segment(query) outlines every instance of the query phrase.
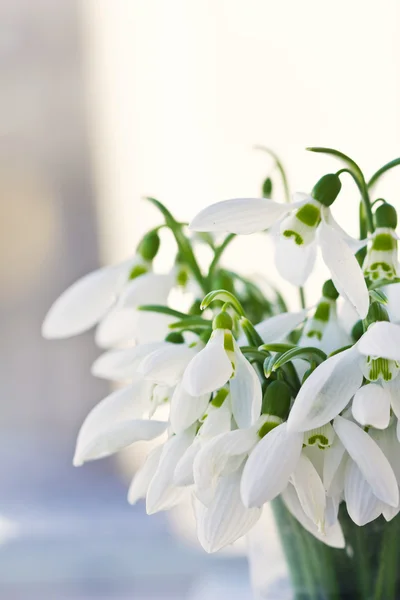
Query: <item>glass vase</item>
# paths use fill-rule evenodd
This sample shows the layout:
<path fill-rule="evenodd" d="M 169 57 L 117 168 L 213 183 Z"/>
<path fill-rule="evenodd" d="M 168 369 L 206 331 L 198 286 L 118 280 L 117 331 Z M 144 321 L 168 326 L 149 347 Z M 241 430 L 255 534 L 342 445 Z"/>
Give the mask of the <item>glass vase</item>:
<path fill-rule="evenodd" d="M 349 518 L 344 502 L 340 505 L 339 518 L 346 541 L 346 549 L 337 549 L 326 546 L 305 530 L 286 508 L 282 500 L 278 499 L 272 503 L 274 514 L 287 563 L 293 591 L 293 600 L 337 600 L 341 599 L 364 600 L 400 600 L 400 514 L 387 523 L 382 516 L 361 528 Z"/>

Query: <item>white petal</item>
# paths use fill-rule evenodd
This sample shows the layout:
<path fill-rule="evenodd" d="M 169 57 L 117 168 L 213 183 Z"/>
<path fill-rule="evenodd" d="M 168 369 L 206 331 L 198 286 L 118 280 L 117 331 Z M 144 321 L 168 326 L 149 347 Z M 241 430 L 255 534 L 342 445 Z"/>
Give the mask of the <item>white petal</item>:
<path fill-rule="evenodd" d="M 232 543 L 247 533 L 255 524 L 261 516 L 261 509 L 257 508 L 248 509 L 243 505 L 240 494 L 240 483 L 241 471 L 239 470 L 220 479 L 217 486 L 214 499 L 210 507 L 207 508 L 195 499 L 195 510 L 198 539 L 205 550 L 210 553 L 215 552 L 223 547 Z"/>
<path fill-rule="evenodd" d="M 395 284 L 387 285 L 382 288 L 388 299 L 388 303 L 386 307 L 388 311 L 390 318 L 391 322 L 400 323 L 400 282 Z"/>
<path fill-rule="evenodd" d="M 176 385 L 181 378 L 184 371 L 197 352 L 196 348 L 189 348 L 185 343 L 179 344 L 169 343 L 164 346 L 159 348 L 145 357 L 139 366 L 139 372 L 145 377 L 157 383 L 171 386 Z"/>
<path fill-rule="evenodd" d="M 257 374 L 252 366 L 243 355 L 235 343 L 235 368 L 234 375 L 230 380 L 230 394 L 232 413 L 239 428 L 246 428 L 254 424 L 260 415 L 262 402 L 262 390 L 260 381 Z"/>
<path fill-rule="evenodd" d="M 223 201 L 209 206 L 196 215 L 190 224 L 189 228 L 194 231 L 204 231 L 209 232 L 213 231 L 230 232 L 240 234 L 248 234 L 267 229 L 293 209 L 293 205 L 277 203 L 271 200 L 255 198 L 241 198 Z"/>
<path fill-rule="evenodd" d="M 302 452 L 295 470 L 291 477 L 292 482 L 297 492 L 300 503 L 306 515 L 316 524 L 318 529 L 323 531 L 325 526 L 325 513 L 326 501 L 325 490 L 317 471 L 307 456 Z"/>
<path fill-rule="evenodd" d="M 327 355 L 339 349 L 352 343 L 351 337 L 345 331 L 341 326 L 336 316 L 331 318 L 325 328 L 322 335 L 322 339 L 319 346 Z M 314 338 L 312 344 L 316 343 Z"/>
<path fill-rule="evenodd" d="M 345 449 L 339 438 L 336 436 L 333 443 L 331 447 L 323 451 L 324 453 L 323 481 L 326 492 L 331 496 L 331 487 L 335 477 L 336 473 L 337 473 L 343 458 L 345 451 Z"/>
<path fill-rule="evenodd" d="M 352 412 L 354 419 L 364 426 L 372 426 L 382 430 L 388 427 L 390 419 L 390 392 L 378 384 L 370 383 L 361 387 L 356 393 L 353 399 L 352 406 Z"/>
<path fill-rule="evenodd" d="M 250 451 L 259 439 L 256 428 L 237 430 L 221 434 L 204 444 L 194 461 L 193 469 L 196 488 L 196 495 L 204 504 L 208 504 L 213 497 L 216 483 L 218 479 L 224 470 L 230 458 L 236 456 L 241 456 L 245 457 L 246 453 Z"/>
<path fill-rule="evenodd" d="M 166 422 L 146 419 L 142 420 L 135 420 L 123 421 L 116 423 L 94 437 L 86 444 L 82 448 L 79 453 L 75 453 L 74 462 L 74 466 L 79 466 L 88 461 L 105 457 L 117 452 L 137 441 L 148 441 L 158 437 L 166 430 L 168 423 Z"/>
<path fill-rule="evenodd" d="M 171 317 L 167 315 L 137 310 L 129 307 L 125 308 L 117 306 L 109 312 L 105 318 L 100 323 L 96 330 L 95 339 L 97 345 L 101 348 L 111 348 L 134 341 L 139 344 L 159 341 L 166 336 L 169 331 L 168 326 L 172 319 Z"/>
<path fill-rule="evenodd" d="M 345 541 L 341 527 L 338 520 L 332 527 L 327 527 L 324 533 L 320 532 L 317 527 L 309 517 L 304 512 L 300 504 L 297 493 L 293 486 L 289 484 L 282 494 L 282 499 L 286 507 L 289 511 L 300 523 L 306 530 L 319 540 L 323 542 L 327 545 L 336 548 L 345 548 Z"/>
<path fill-rule="evenodd" d="M 146 510 L 148 514 L 152 514 L 161 510 L 166 510 L 170 508 L 181 500 L 185 488 L 177 488 L 174 483 L 174 472 L 179 460 L 187 449 L 193 442 L 195 434 L 195 426 L 179 434 L 172 436 L 164 445 L 158 466 L 155 474 L 149 485 L 146 498 Z"/>
<path fill-rule="evenodd" d="M 138 378 L 138 366 L 145 356 L 165 345 L 168 342 L 153 342 L 155 343 L 141 344 L 130 348 L 107 351 L 99 356 L 93 364 L 91 370 L 92 375 L 114 381 L 122 381 Z"/>
<path fill-rule="evenodd" d="M 174 277 L 170 274 L 145 273 L 129 282 L 129 284 L 124 288 L 123 292 L 119 298 L 118 303 L 119 307 L 135 307 L 147 304 L 166 304 L 172 287 L 174 282 Z"/>
<path fill-rule="evenodd" d="M 368 239 L 359 240 L 352 237 L 342 228 L 334 218 L 330 209 L 326 210 L 325 208 L 325 219 L 328 224 L 335 230 L 346 243 L 352 251 L 354 253 L 364 247 L 368 244 Z"/>
<path fill-rule="evenodd" d="M 46 339 L 64 338 L 82 333 L 97 323 L 115 303 L 118 294 L 127 282 L 132 261 L 120 265 L 99 269 L 81 278 L 66 290 L 54 303 L 50 309 L 43 323 L 42 334 Z"/>
<path fill-rule="evenodd" d="M 351 249 L 335 230 L 327 224 L 322 221 L 319 227 L 319 241 L 324 262 L 330 271 L 333 283 L 340 294 L 352 304 L 361 318 L 365 318 L 368 312 L 369 306 L 369 294 L 361 268 Z"/>
<path fill-rule="evenodd" d="M 331 527 L 337 522 L 338 518 L 338 514 L 341 497 L 334 497 L 326 496 L 326 500 L 325 521 L 326 527 Z"/>
<path fill-rule="evenodd" d="M 145 412 L 150 398 L 152 386 L 149 382 L 139 381 L 128 387 L 115 391 L 100 402 L 90 411 L 80 429 L 77 440 L 74 462 L 76 466 L 83 464 L 82 455 L 86 453 L 86 448 L 91 446 L 94 440 L 110 433 L 112 434 L 114 427 L 125 421 L 141 418 Z"/>
<path fill-rule="evenodd" d="M 384 387 L 390 395 L 390 400 L 391 406 L 395 415 L 399 418 L 400 416 L 400 377 L 398 374 L 392 381 L 383 383 Z"/>
<path fill-rule="evenodd" d="M 400 361 L 400 325 L 382 321 L 372 324 L 360 339 L 358 345 L 360 353 L 368 356 L 379 357 Z"/>
<path fill-rule="evenodd" d="M 368 434 L 356 424 L 339 416 L 334 419 L 334 427 L 337 434 L 351 457 L 357 464 L 361 472 L 371 487 L 374 494 L 382 501 L 392 506 L 397 506 L 399 501 L 399 490 L 395 476 L 389 462 L 380 448 Z"/>
<path fill-rule="evenodd" d="M 179 460 L 176 467 L 174 472 L 173 481 L 174 485 L 179 486 L 188 486 L 194 484 L 193 465 L 196 457 L 201 448 L 201 443 L 199 438 L 197 437 L 191 445 L 187 449 Z"/>
<path fill-rule="evenodd" d="M 363 376 L 359 366 L 360 358 L 357 348 L 353 347 L 329 358 L 319 365 L 302 386 L 296 398 L 288 420 L 288 426 L 291 431 L 305 431 L 319 427 L 327 423 L 343 410 L 362 383 Z"/>
<path fill-rule="evenodd" d="M 295 469 L 300 456 L 303 440 L 303 435 L 298 433 L 290 434 L 287 430 L 287 424 L 283 423 L 273 429 L 262 438 L 250 455 L 245 465 L 241 485 L 241 493 L 244 504 L 249 507 L 260 506 L 274 498 L 283 491 L 287 484 L 290 476 Z"/>
<path fill-rule="evenodd" d="M 298 312 L 293 312 L 283 313 L 269 318 L 256 325 L 256 329 L 259 334 L 265 343 L 269 343 L 281 341 L 285 338 L 302 323 L 303 323 L 307 316 L 307 310 L 303 310 Z"/>
<path fill-rule="evenodd" d="M 369 433 L 385 455 L 389 462 L 392 468 L 399 486 L 400 486 L 400 463 L 399 459 L 400 455 L 400 444 L 397 438 L 395 425 L 392 425 L 384 430 L 377 430 L 371 429 Z"/>
<path fill-rule="evenodd" d="M 135 474 L 129 488 L 128 495 L 128 501 L 132 506 L 140 499 L 146 497 L 148 487 L 156 471 L 163 448 L 163 446 L 159 445 L 150 452 L 144 463 Z"/>
<path fill-rule="evenodd" d="M 348 513 L 351 518 L 357 525 L 362 526 L 376 519 L 382 512 L 383 504 L 374 494 L 371 487 L 365 479 L 362 473 L 355 462 L 350 459 L 347 466 L 345 480 L 345 499 Z"/>
<path fill-rule="evenodd" d="M 386 504 L 383 504 L 382 514 L 386 521 L 391 521 L 400 511 L 400 507 L 392 507 Z"/>
<path fill-rule="evenodd" d="M 224 347 L 224 330 L 218 329 L 215 331 L 204 349 L 199 352 L 191 361 L 185 370 L 182 381 L 182 386 L 193 396 L 201 396 L 219 389 L 228 381 L 231 376 L 233 371 L 233 367 L 231 362 Z"/>
<path fill-rule="evenodd" d="M 209 404 L 207 411 L 207 416 L 203 422 L 198 435 L 204 440 L 211 439 L 217 435 L 227 432 L 231 430 L 231 422 L 232 418 L 229 399 L 228 395 L 221 407 L 216 407 L 211 404 Z"/>
<path fill-rule="evenodd" d="M 288 239 L 280 236 L 276 246 L 275 259 L 275 263 L 278 271 L 284 279 L 297 286 L 303 286 L 310 275 L 314 267 L 316 258 L 317 246 L 315 242 L 305 245 L 298 245 L 292 239 Z"/>
<path fill-rule="evenodd" d="M 210 394 L 206 394 L 202 396 L 196 397 L 191 396 L 182 386 L 179 382 L 172 396 L 171 401 L 170 421 L 172 429 L 176 434 L 186 429 L 201 417 L 203 416 L 206 411 L 210 398 Z"/>

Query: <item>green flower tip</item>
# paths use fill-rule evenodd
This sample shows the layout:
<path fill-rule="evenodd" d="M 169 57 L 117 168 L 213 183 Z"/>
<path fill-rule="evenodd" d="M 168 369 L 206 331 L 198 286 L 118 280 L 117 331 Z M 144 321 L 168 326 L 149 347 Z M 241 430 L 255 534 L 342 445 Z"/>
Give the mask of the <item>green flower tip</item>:
<path fill-rule="evenodd" d="M 273 190 L 272 181 L 268 176 L 263 183 L 262 188 L 262 194 L 264 198 L 270 198 L 272 194 L 272 188 Z"/>
<path fill-rule="evenodd" d="M 322 290 L 322 294 L 324 297 L 332 300 L 336 300 L 339 296 L 339 294 L 336 289 L 331 279 L 326 281 L 323 285 Z"/>
<path fill-rule="evenodd" d="M 339 176 L 336 174 L 327 174 L 322 177 L 315 185 L 310 195 L 316 200 L 325 206 L 330 206 L 334 202 L 338 195 L 341 189 L 341 182 Z"/>
<path fill-rule="evenodd" d="M 160 246 L 160 239 L 157 231 L 151 231 L 145 235 L 139 245 L 138 251 L 144 260 L 149 261 L 153 260 L 157 254 Z"/>
<path fill-rule="evenodd" d="M 212 326 L 213 330 L 220 329 L 225 329 L 232 330 L 233 326 L 233 322 L 232 318 L 229 314 L 229 313 L 225 311 L 221 311 L 220 313 L 215 316 Z"/>
<path fill-rule="evenodd" d="M 391 204 L 386 203 L 379 206 L 375 212 L 375 221 L 377 227 L 385 227 L 389 228 L 396 229 L 397 225 L 397 214 L 396 210 Z"/>

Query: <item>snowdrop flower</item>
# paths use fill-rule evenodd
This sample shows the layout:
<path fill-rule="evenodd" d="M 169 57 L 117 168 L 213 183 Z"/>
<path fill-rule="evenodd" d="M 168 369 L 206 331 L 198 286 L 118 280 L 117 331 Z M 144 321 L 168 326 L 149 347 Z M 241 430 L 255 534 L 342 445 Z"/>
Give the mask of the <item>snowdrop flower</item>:
<path fill-rule="evenodd" d="M 213 332 L 207 344 L 189 363 L 183 375 L 182 384 L 183 389 L 192 396 L 197 397 L 212 393 L 222 387 L 229 381 L 230 397 L 233 415 L 239 427 L 247 427 L 254 423 L 260 414 L 261 408 L 262 394 L 260 381 L 253 367 L 242 354 L 238 345 L 232 334 L 233 321 L 227 312 L 223 311 L 215 317 L 213 324 Z"/>
<path fill-rule="evenodd" d="M 169 275 L 154 274 L 150 272 L 151 264 L 137 256 L 130 260 L 115 266 L 101 268 L 81 278 L 65 291 L 55 302 L 48 313 L 43 324 L 43 336 L 49 339 L 64 338 L 82 333 L 97 324 L 96 341 L 100 347 L 108 347 L 137 338 L 147 341 L 152 336 L 161 337 L 159 333 L 169 319 L 164 315 L 154 315 L 134 310 L 138 305 L 152 303 L 165 303 L 173 284 L 173 278 Z M 142 337 L 146 332 L 147 338 Z"/>
<path fill-rule="evenodd" d="M 299 342 L 299 346 L 313 346 L 321 349 L 328 354 L 336 350 L 349 344 L 351 340 L 349 335 L 345 332 L 340 323 L 337 314 L 336 301 L 339 295 L 330 279 L 323 286 L 322 298 L 317 305 L 312 317 L 307 320 Z"/>
<path fill-rule="evenodd" d="M 396 414 L 400 414 L 400 380 L 397 376 L 400 370 L 400 361 L 392 358 L 391 350 L 394 346 L 394 338 L 400 330 L 399 326 L 383 321 L 371 325 L 369 329 L 354 346 L 329 358 L 318 366 L 303 384 L 296 399 L 288 419 L 288 426 L 291 431 L 303 431 L 326 424 L 341 412 L 354 396 L 353 416 L 363 425 L 372 425 L 378 428 L 387 427 L 389 420 L 391 407 Z M 391 337 L 390 346 L 385 348 L 385 339 Z M 400 354 L 398 345 L 394 354 L 400 359 Z M 376 307 L 382 317 L 384 308 Z M 362 386 L 364 376 L 369 383 Z M 380 335 L 383 330 L 385 335 Z"/>
<path fill-rule="evenodd" d="M 375 213 L 375 219 L 377 227 L 372 236 L 371 240 L 363 266 L 364 273 L 372 282 L 377 283 L 394 279 L 398 273 L 398 251 L 397 236 L 395 232 L 397 225 L 397 214 L 395 208 L 386 203 L 378 207 Z"/>
<path fill-rule="evenodd" d="M 142 380 L 136 382 L 132 385 L 112 393 L 104 399 L 91 410 L 81 427 L 78 437 L 73 461 L 75 466 L 80 466 L 85 462 L 111 455 L 139 440 L 151 440 L 158 437 L 165 432 L 168 426 L 167 422 L 144 418 L 151 410 L 152 395 L 154 387 L 151 382 Z"/>
<path fill-rule="evenodd" d="M 349 420 L 339 416 L 334 419 L 333 427 L 348 454 L 344 475 L 344 495 L 349 513 L 354 522 L 359 525 L 363 525 L 378 517 L 384 511 L 391 512 L 393 508 L 397 508 L 399 504 L 399 489 L 397 479 L 389 460 L 380 446 L 371 435 Z M 392 437 L 388 442 L 388 448 L 392 448 Z M 382 433 L 381 444 L 386 437 L 386 433 Z M 395 452 L 399 450 L 395 447 Z"/>
<path fill-rule="evenodd" d="M 248 234 L 267 229 L 280 222 L 280 232 L 276 255 L 276 265 L 281 275 L 294 285 L 304 285 L 314 266 L 317 246 L 319 245 L 325 263 L 330 271 L 333 282 L 339 293 L 353 305 L 362 319 L 368 313 L 369 299 L 367 287 L 360 267 L 354 255 L 354 250 L 361 247 L 341 229 L 334 219 L 329 208 L 340 192 L 341 184 L 339 177 L 333 174 L 328 174 L 321 178 L 314 187 L 311 194 L 296 194 L 294 204 L 280 204 L 268 199 L 236 199 L 224 201 L 214 204 L 200 212 L 190 224 L 190 228 L 197 231 L 225 231 L 240 234 Z"/>

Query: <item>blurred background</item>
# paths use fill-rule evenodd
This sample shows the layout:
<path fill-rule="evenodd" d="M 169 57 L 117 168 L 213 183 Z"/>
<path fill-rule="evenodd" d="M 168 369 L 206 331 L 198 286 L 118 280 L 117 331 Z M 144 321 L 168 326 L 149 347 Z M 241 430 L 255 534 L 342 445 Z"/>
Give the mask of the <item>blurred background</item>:
<path fill-rule="evenodd" d="M 243 549 L 208 557 L 192 539 L 190 522 L 181 514 L 146 517 L 143 505 L 130 508 L 126 501 L 127 483 L 135 468 L 132 460 L 110 459 L 74 470 L 71 463 L 77 430 L 85 415 L 108 391 L 107 384 L 90 377 L 89 368 L 97 353 L 90 333 L 68 341 L 46 342 L 40 338 L 41 321 L 53 300 L 75 279 L 102 264 L 116 262 L 130 255 L 144 230 L 159 223 L 159 217 L 140 197 L 147 194 L 159 198 L 182 220 L 190 219 L 203 205 L 232 196 L 259 196 L 261 183 L 273 166 L 268 156 L 252 149 L 259 143 L 275 149 L 286 165 L 293 190 L 308 191 L 322 174 L 338 168 L 332 160 L 303 151 L 309 145 L 337 147 L 357 160 L 367 175 L 400 153 L 400 40 L 398 33 L 400 6 L 397 0 L 337 0 L 335 4 L 313 0 L 246 0 L 4 0 L 0 1 L 0 430 L 0 598 L 16 600 L 167 599 L 250 599 L 249 577 Z M 271 247 L 264 236 L 237 239 L 226 254 L 226 262 L 246 274 L 261 273 L 273 281 L 279 280 L 271 263 Z M 269 550 L 261 563 L 267 598 L 289 598 L 282 556 L 272 522 L 266 514 L 264 536 L 255 544 L 267 541 Z M 350 180 L 334 212 L 356 234 L 357 218 L 356 194 Z M 400 175 L 391 172 L 378 192 L 397 205 Z M 306 291 L 310 302 L 316 299 L 325 273 L 322 264 Z M 297 297 L 290 285 L 279 283 L 291 307 L 296 308 Z"/>

